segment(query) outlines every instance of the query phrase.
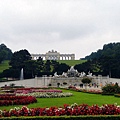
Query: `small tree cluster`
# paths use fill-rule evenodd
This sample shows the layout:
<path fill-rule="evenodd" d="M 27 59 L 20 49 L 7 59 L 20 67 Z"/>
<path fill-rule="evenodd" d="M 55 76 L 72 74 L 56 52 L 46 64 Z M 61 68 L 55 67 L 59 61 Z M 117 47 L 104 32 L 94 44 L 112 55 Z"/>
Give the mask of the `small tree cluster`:
<path fill-rule="evenodd" d="M 102 94 L 115 94 L 120 93 L 120 86 L 119 88 L 118 83 L 115 83 L 115 85 L 109 84 L 108 84 L 102 88 L 102 92 L 103 90 Z"/>
<path fill-rule="evenodd" d="M 83 82 L 81 83 L 88 84 L 92 81 L 92 79 L 88 77 L 84 77 L 81 81 Z"/>

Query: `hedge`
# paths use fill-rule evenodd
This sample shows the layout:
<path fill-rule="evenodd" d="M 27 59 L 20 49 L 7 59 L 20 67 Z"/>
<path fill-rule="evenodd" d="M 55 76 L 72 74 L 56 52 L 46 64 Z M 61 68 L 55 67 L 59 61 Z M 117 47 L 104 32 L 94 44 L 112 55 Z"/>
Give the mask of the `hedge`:
<path fill-rule="evenodd" d="M 120 120 L 120 115 L 98 115 L 94 116 L 47 116 L 41 117 L 43 116 L 29 117 L 14 117 L 0 118 L 0 120 Z"/>

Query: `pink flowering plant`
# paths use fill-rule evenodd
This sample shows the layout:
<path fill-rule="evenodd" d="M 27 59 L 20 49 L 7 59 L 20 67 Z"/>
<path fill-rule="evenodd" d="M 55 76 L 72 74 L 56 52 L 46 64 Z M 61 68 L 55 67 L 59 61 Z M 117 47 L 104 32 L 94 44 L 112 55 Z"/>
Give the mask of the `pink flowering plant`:
<path fill-rule="evenodd" d="M 15 92 L 16 95 L 19 96 L 33 96 L 37 98 L 51 98 L 64 97 L 68 97 L 74 95 L 72 93 L 68 92 L 63 93 L 62 90 L 52 89 L 38 89 L 30 88 L 28 89 L 24 88 L 26 89 L 23 88 L 21 89 L 17 89 Z"/>
<path fill-rule="evenodd" d="M 51 92 L 62 93 L 62 90 L 50 89 L 42 89 L 28 88 L 20 88 L 22 89 L 17 89 L 16 88 L 15 93 L 24 93 L 24 94 L 36 92 Z"/>
<path fill-rule="evenodd" d="M 73 96 L 73 94 L 69 92 L 62 93 L 56 92 L 34 92 L 26 94 L 24 93 L 18 94 L 18 93 L 15 95 L 20 96 L 33 96 L 37 98 L 54 98 L 67 97 Z"/>
<path fill-rule="evenodd" d="M 101 90 L 89 89 L 91 90 L 87 89 L 89 90 L 83 89 L 79 91 L 88 93 L 97 94 L 102 94 L 102 91 Z"/>

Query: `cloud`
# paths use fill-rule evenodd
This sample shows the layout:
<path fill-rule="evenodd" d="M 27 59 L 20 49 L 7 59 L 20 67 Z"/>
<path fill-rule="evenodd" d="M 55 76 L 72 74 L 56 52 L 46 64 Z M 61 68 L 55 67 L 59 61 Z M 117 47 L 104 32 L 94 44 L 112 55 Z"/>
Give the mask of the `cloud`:
<path fill-rule="evenodd" d="M 54 49 L 62 53 L 75 53 L 77 59 L 85 56 L 98 49 L 102 48 L 103 45 L 110 42 L 118 42 L 120 38 L 119 32 L 120 30 L 120 18 L 119 13 L 120 9 L 119 4 L 120 6 L 120 0 L 56 0 L 34 0 L 36 1 L 30 0 L 18 0 L 20 1 L 12 0 L 1 0 L 0 3 L 0 43 L 4 43 L 14 51 L 25 48 L 32 53 L 44 53 L 52 49 Z"/>

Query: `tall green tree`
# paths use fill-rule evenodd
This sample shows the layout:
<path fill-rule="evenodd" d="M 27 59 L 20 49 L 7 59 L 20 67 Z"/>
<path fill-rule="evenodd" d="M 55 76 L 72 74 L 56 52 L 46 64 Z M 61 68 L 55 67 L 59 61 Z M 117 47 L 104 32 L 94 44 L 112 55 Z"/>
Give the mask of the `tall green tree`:
<path fill-rule="evenodd" d="M 44 65 L 44 72 L 50 72 L 51 70 L 51 61 L 49 60 L 47 60 Z"/>
<path fill-rule="evenodd" d="M 6 45 L 2 44 L 0 46 L 0 63 L 5 60 L 10 60 L 12 56 L 12 52 L 9 48 L 8 49 Z"/>
<path fill-rule="evenodd" d="M 39 57 L 37 60 L 38 66 L 38 70 L 39 72 L 43 72 L 44 67 L 44 63 L 43 58 Z"/>
<path fill-rule="evenodd" d="M 58 62 L 55 60 L 51 60 L 51 64 L 53 74 L 54 73 L 57 71 L 58 71 L 59 66 L 59 62 Z"/>
<path fill-rule="evenodd" d="M 25 63 L 26 61 L 31 60 L 31 56 L 29 52 L 26 50 L 19 50 L 21 51 L 14 52 L 11 59 L 9 63 L 11 67 L 7 70 L 5 71 L 3 71 L 3 76 L 5 77 L 7 77 L 5 76 L 14 78 L 19 79 L 20 77 L 20 72 L 23 67 L 24 70 Z"/>
<path fill-rule="evenodd" d="M 10 63 L 9 64 L 13 67 L 11 68 L 20 69 L 24 67 L 24 62 L 30 60 L 31 60 L 31 54 L 25 49 L 23 50 L 21 50 L 13 53 Z"/>
<path fill-rule="evenodd" d="M 39 70 L 39 65 L 37 61 L 35 60 L 29 60 L 25 62 L 24 69 L 24 76 L 25 80 L 27 78 L 34 78 L 35 76 L 36 75 L 37 75 L 40 69 Z"/>
<path fill-rule="evenodd" d="M 67 72 L 68 70 L 69 68 L 70 70 L 70 66 L 64 63 L 60 63 L 56 71 L 58 74 L 62 74 L 63 72 Z"/>
<path fill-rule="evenodd" d="M 84 58 L 91 61 L 91 70 L 95 72 L 94 69 L 96 68 L 98 69 L 96 69 L 99 74 L 105 75 L 109 75 L 110 77 L 119 78 L 120 78 L 120 42 L 116 43 L 112 43 L 106 44 L 103 46 L 103 49 L 99 50 L 98 51 L 93 53 L 89 56 L 87 56 Z M 93 66 L 94 64 L 94 68 Z"/>
<path fill-rule="evenodd" d="M 91 64 L 92 66 L 91 61 L 87 61 L 87 62 L 80 64 L 75 65 L 74 68 L 78 70 L 78 72 L 85 72 L 86 73 L 90 71 L 92 72 L 92 71 L 91 67 L 92 69 Z"/>

